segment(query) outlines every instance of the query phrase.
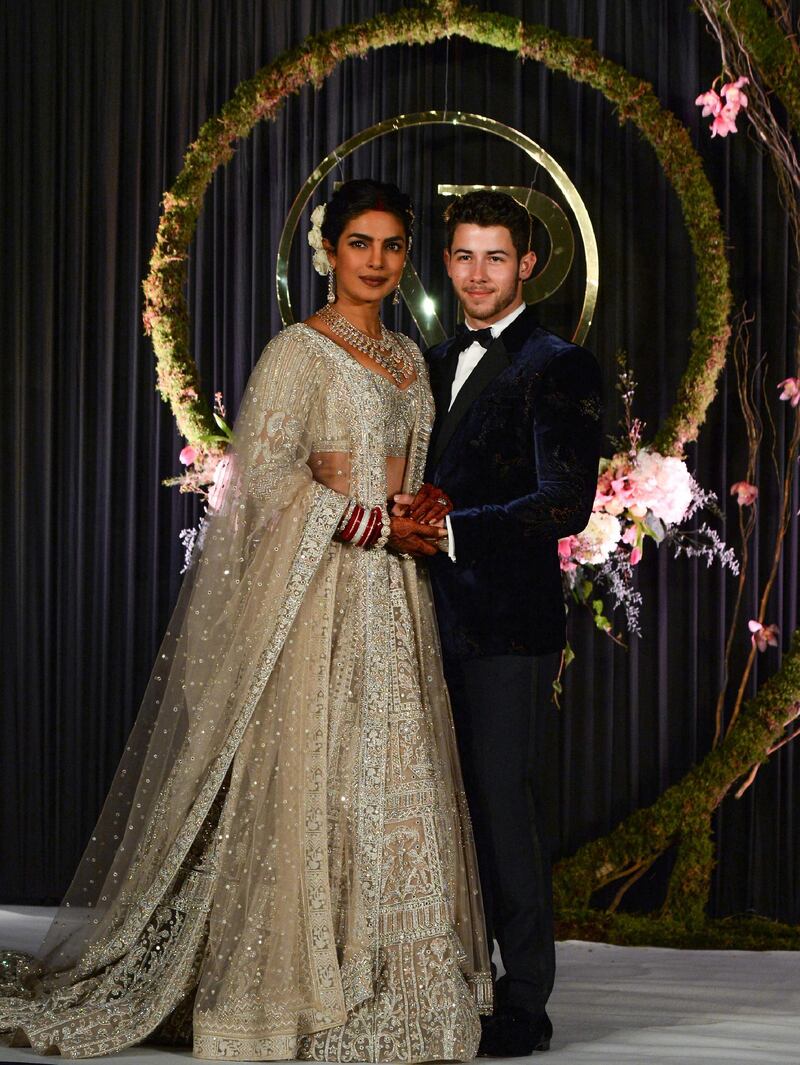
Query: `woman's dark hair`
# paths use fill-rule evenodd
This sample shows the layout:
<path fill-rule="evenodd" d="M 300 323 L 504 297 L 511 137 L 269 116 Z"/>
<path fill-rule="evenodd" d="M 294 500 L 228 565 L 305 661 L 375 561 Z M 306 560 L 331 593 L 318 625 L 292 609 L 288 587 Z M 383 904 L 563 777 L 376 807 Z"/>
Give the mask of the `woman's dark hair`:
<path fill-rule="evenodd" d="M 403 224 L 407 241 L 410 242 L 414 216 L 410 198 L 395 185 L 370 179 L 356 179 L 344 183 L 333 195 L 327 204 L 324 220 L 321 227 L 322 234 L 335 249 L 345 227 L 350 220 L 368 211 L 375 210 L 385 211 L 396 216 Z"/>
<path fill-rule="evenodd" d="M 460 224 L 472 224 L 485 227 L 496 226 L 504 226 L 509 230 L 514 247 L 520 259 L 531 249 L 532 221 L 527 210 L 508 194 L 493 190 L 477 190 L 465 194 L 449 204 L 444 213 L 444 218 L 447 229 L 447 248 L 451 250 L 456 227 Z"/>

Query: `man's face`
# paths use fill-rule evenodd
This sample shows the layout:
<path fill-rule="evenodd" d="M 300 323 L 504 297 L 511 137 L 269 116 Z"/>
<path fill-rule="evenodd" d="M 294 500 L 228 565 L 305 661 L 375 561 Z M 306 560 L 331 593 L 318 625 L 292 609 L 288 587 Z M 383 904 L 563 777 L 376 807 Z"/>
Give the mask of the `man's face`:
<path fill-rule="evenodd" d="M 522 302 L 522 283 L 531 275 L 536 259 L 534 252 L 528 252 L 519 260 L 508 229 L 504 226 L 482 226 L 463 222 L 456 227 L 451 246 L 444 254 L 446 268 L 456 294 L 463 306 L 467 322 L 487 326 L 502 318 Z"/>

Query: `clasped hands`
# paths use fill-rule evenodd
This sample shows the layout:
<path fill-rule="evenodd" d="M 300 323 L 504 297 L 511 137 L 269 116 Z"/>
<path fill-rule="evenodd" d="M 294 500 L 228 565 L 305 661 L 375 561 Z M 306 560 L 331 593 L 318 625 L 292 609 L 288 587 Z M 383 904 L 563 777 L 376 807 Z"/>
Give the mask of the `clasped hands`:
<path fill-rule="evenodd" d="M 435 555 L 439 549 L 439 542 L 447 537 L 445 517 L 453 508 L 452 502 L 442 490 L 432 484 L 424 483 L 415 496 L 404 493 L 395 494 L 390 501 L 390 533 L 387 546 L 399 553 L 418 557 Z"/>

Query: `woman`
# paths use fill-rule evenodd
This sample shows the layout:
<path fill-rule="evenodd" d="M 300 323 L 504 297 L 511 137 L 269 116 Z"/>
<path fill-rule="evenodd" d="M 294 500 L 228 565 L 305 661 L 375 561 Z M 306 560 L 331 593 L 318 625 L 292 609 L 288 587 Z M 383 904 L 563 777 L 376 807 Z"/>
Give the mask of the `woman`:
<path fill-rule="evenodd" d="M 274 337 L 252 374 L 237 418 L 226 486 L 197 564 L 184 586 L 125 754 L 86 854 L 34 966 L 7 957 L 12 996 L 0 1001 L 0 1027 L 15 1030 L 14 1043 L 75 1057 L 106 1053 L 149 1038 L 192 1042 L 198 1057 L 237 1060 L 305 1059 L 386 1061 L 465 1060 L 474 1056 L 491 993 L 477 876 L 428 584 L 411 553 L 434 552 L 446 500 L 433 505 L 433 530 L 386 516 L 388 496 L 420 489 L 432 414 L 425 364 L 412 341 L 379 325 L 380 300 L 398 286 L 411 238 L 411 203 L 393 186 L 370 181 L 346 183 L 328 203 L 320 235 L 309 236 L 330 264 L 329 307 Z"/>

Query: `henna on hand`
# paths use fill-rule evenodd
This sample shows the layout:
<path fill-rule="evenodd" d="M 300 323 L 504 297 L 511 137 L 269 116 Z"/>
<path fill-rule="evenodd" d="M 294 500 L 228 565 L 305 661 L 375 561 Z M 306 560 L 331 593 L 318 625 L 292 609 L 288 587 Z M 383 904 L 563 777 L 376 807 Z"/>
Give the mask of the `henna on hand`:
<path fill-rule="evenodd" d="M 429 483 L 424 483 L 417 494 L 411 507 L 409 516 L 418 522 L 432 524 L 441 522 L 445 515 L 453 511 L 453 504 L 449 497 L 438 487 Z"/>
<path fill-rule="evenodd" d="M 440 526 L 423 525 L 409 518 L 392 516 L 390 520 L 390 532 L 387 547 L 398 552 L 418 556 L 424 555 L 433 556 L 437 554 L 437 541 L 441 538 L 442 530 Z"/>

